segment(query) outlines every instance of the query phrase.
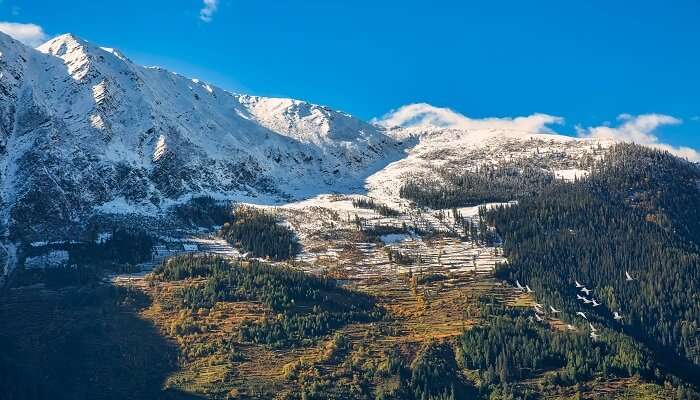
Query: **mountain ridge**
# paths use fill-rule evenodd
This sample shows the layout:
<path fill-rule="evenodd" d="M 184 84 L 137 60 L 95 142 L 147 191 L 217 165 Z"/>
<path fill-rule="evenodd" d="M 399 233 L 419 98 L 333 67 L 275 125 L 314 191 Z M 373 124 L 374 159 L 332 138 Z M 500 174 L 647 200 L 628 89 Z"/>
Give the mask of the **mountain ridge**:
<path fill-rule="evenodd" d="M 96 211 L 157 214 L 176 203 L 198 195 L 212 195 L 224 198 L 257 198 L 265 202 L 273 202 L 341 188 L 361 187 L 365 173 L 401 156 L 401 146 L 377 127 L 326 107 L 291 99 L 275 99 L 231 93 L 196 79 L 190 79 L 163 69 L 137 66 L 117 50 L 101 48 L 70 34 L 61 35 L 33 50 L 1 33 L 0 42 L 0 64 L 6 73 L 0 78 L 4 107 L 1 114 L 3 147 L 1 157 L 4 165 L 2 177 L 3 229 L 6 238 L 13 242 L 80 234 L 80 225 Z"/>
<path fill-rule="evenodd" d="M 521 125 L 532 129 L 515 129 L 519 120 L 502 119 L 495 128 L 476 120 L 462 125 L 466 117 L 455 117 L 450 110 L 421 105 L 423 111 L 437 110 L 460 122 L 453 126 L 389 126 L 381 121 L 365 122 L 341 111 L 296 99 L 264 97 L 230 92 L 196 79 L 188 78 L 162 68 L 138 66 L 116 49 L 98 46 L 71 34 L 59 35 L 33 50 L 0 32 L 0 101 L 0 115 L 1 227 L 5 245 L 12 246 L 39 241 L 82 239 L 97 224 L 103 229 L 106 220 L 122 220 L 129 216 L 151 218 L 146 222 L 126 221 L 141 226 L 166 217 L 173 206 L 203 195 L 218 199 L 266 204 L 278 204 L 329 193 L 369 193 L 383 198 L 389 204 L 397 204 L 399 188 L 409 178 L 430 176 L 435 170 L 452 164 L 455 168 L 471 168 L 509 158 L 534 157 L 541 149 L 564 158 L 547 167 L 568 176 L 580 176 L 585 173 L 576 168 L 583 155 L 597 145 L 610 146 L 611 141 L 558 135 L 544 126 L 559 121 L 543 113 Z M 404 114 L 405 121 L 416 121 Z"/>

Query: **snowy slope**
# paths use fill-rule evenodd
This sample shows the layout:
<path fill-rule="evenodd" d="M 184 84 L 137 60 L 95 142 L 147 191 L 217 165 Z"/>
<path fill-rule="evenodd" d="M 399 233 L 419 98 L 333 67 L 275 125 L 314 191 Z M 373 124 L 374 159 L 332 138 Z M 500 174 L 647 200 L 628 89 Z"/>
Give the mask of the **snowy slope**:
<path fill-rule="evenodd" d="M 328 108 L 290 99 L 275 99 L 234 94 L 159 68 L 145 68 L 135 64 L 117 50 L 99 47 L 72 35 L 62 35 L 33 50 L 0 32 L 0 118 L 2 189 L 2 229 L 12 242 L 21 242 L 79 235 L 87 220 L 97 212 L 158 215 L 170 205 L 198 194 L 209 194 L 223 198 L 255 199 L 260 202 L 273 202 L 315 194 L 361 187 L 366 176 L 401 156 L 401 150 L 394 139 L 385 135 L 384 130 Z"/>
<path fill-rule="evenodd" d="M 580 164 L 588 157 L 598 158 L 614 142 L 607 140 L 578 138 L 550 133 L 542 133 L 508 129 L 469 129 L 434 126 L 411 126 L 390 128 L 386 134 L 402 141 L 408 146 L 407 156 L 390 164 L 366 179 L 366 187 L 368 194 L 398 208 L 404 206 L 407 202 L 399 197 L 399 190 L 406 179 L 422 176 L 437 179 L 435 170 L 439 168 L 447 168 L 456 172 L 460 170 L 469 170 L 485 164 L 489 165 L 521 159 L 535 160 L 544 167 L 563 179 L 571 179 L 585 176 L 588 172 L 579 168 Z"/>

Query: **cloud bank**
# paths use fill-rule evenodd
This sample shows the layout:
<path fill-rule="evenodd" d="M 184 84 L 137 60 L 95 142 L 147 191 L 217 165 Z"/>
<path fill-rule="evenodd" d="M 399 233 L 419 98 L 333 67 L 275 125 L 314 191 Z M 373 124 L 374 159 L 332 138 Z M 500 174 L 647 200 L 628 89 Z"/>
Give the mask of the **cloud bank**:
<path fill-rule="evenodd" d="M 219 4 L 219 0 L 203 0 L 203 6 L 200 10 L 199 16 L 201 20 L 208 23 L 212 21 L 213 17 L 217 10 Z"/>
<path fill-rule="evenodd" d="M 620 141 L 632 142 L 667 151 L 680 157 L 686 158 L 691 161 L 700 162 L 700 153 L 693 149 L 688 147 L 676 147 L 661 142 L 655 133 L 660 126 L 678 125 L 683 122 L 679 119 L 668 115 L 658 114 L 644 114 L 635 116 L 627 114 L 621 114 L 618 118 L 619 123 L 616 127 L 606 126 L 601 126 L 584 128 L 580 127 L 576 128 L 578 136 L 585 137 L 603 139 L 609 139 Z"/>
<path fill-rule="evenodd" d="M 552 124 L 560 124 L 564 122 L 563 118 L 539 113 L 528 116 L 511 118 L 495 118 L 473 119 L 447 108 L 435 107 L 425 103 L 417 103 L 404 106 L 390 112 L 378 119 L 373 119 L 374 123 L 387 127 L 437 127 L 459 129 L 500 129 L 539 133 L 544 132 L 553 132 L 546 126 Z"/>
<path fill-rule="evenodd" d="M 380 118 L 372 119 L 373 123 L 386 127 L 432 127 L 462 129 L 493 129 L 515 131 L 520 131 L 524 133 L 556 133 L 549 126 L 563 124 L 564 118 L 547 114 L 537 113 L 528 116 L 474 119 L 447 108 L 435 107 L 425 103 L 416 103 L 407 105 L 391 111 Z M 686 158 L 692 161 L 700 162 L 700 153 L 689 147 L 676 147 L 661 142 L 655 133 L 659 127 L 679 124 L 683 122 L 675 117 L 659 114 L 646 114 L 634 116 L 627 114 L 623 114 L 618 117 L 619 124 L 615 126 L 576 127 L 576 134 L 580 137 L 603 139 L 632 142 L 667 151 L 678 156 Z"/>
<path fill-rule="evenodd" d="M 17 40 L 32 47 L 36 47 L 46 41 L 47 37 L 41 26 L 29 23 L 25 24 L 21 23 L 5 22 L 0 22 L 0 32 L 3 32 Z"/>

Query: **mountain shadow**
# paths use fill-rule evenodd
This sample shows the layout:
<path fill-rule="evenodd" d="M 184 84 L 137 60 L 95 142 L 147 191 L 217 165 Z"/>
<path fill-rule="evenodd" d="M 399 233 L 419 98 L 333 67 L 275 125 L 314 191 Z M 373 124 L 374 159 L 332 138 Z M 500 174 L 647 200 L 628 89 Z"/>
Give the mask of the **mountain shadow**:
<path fill-rule="evenodd" d="M 149 301 L 143 293 L 136 290 L 95 283 L 89 286 L 46 289 L 40 285 L 9 290 L 0 300 L 0 364 L 0 397 L 4 400 L 25 399 L 193 399 L 199 397 L 163 388 L 166 377 L 177 368 L 177 348 L 163 338 L 152 324 L 138 316 L 138 311 Z"/>

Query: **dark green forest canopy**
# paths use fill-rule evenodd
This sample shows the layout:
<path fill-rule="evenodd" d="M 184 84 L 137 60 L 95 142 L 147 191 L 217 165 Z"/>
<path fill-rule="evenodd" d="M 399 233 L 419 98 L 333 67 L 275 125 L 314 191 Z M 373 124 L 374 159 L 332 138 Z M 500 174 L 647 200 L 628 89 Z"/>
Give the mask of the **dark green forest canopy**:
<path fill-rule="evenodd" d="M 185 287 L 176 294 L 182 306 L 190 309 L 211 308 L 216 302 L 251 301 L 263 303 L 275 314 L 262 321 L 246 321 L 239 330 L 237 339 L 243 342 L 265 343 L 279 347 L 309 344 L 315 339 L 349 323 L 370 321 L 382 318 L 384 313 L 371 296 L 341 287 L 334 279 L 312 275 L 287 267 L 274 266 L 255 261 L 247 262 L 233 262 L 216 256 L 198 255 L 184 255 L 168 259 L 154 271 L 156 278 L 168 281 L 190 278 L 206 278 L 203 282 Z"/>
<path fill-rule="evenodd" d="M 210 196 L 202 196 L 200 197 L 195 197 L 185 203 L 174 206 L 172 210 L 174 216 L 182 222 L 191 226 L 208 227 L 217 225 L 221 225 L 230 220 L 233 212 L 233 206 L 229 202 L 216 200 Z"/>
<path fill-rule="evenodd" d="M 300 246 L 294 232 L 287 226 L 282 224 L 278 217 L 274 213 L 248 206 L 239 206 L 235 208 L 233 220 L 225 223 L 218 234 L 230 243 L 239 247 L 257 257 L 268 257 L 275 260 L 287 259 L 297 254 L 300 250 Z"/>
<path fill-rule="evenodd" d="M 526 162 L 512 162 L 508 161 L 497 165 L 479 167 L 473 170 L 468 170 L 457 172 L 444 168 L 433 171 L 436 175 L 429 178 L 415 178 L 410 180 L 400 188 L 400 196 L 410 200 L 420 207 L 429 207 L 435 209 L 453 208 L 477 205 L 492 202 L 505 202 L 520 198 L 534 195 L 555 181 L 554 174 L 536 165 L 532 165 Z"/>
<path fill-rule="evenodd" d="M 546 186 L 537 195 L 520 198 L 518 206 L 500 207 L 485 214 L 504 240 L 504 251 L 510 263 L 497 267 L 497 274 L 502 278 L 527 284 L 534 289 L 537 301 L 565 310 L 565 317 L 574 321 L 576 311 L 585 310 L 591 321 L 635 338 L 654 351 L 656 358 L 677 374 L 697 384 L 700 364 L 700 349 L 698 345 L 700 321 L 700 194 L 698 187 L 700 172 L 696 165 L 662 152 L 631 144 L 621 144 L 612 148 L 607 156 L 596 164 L 589 178 L 573 183 L 557 181 Z M 575 279 L 593 290 L 592 296 L 602 302 L 602 306 L 595 308 L 585 306 L 576 299 Z M 614 311 L 625 316 L 620 324 L 612 319 Z M 626 270 L 634 277 L 634 281 L 626 281 Z"/>
<path fill-rule="evenodd" d="M 592 340 L 584 329 L 576 332 L 564 332 L 553 330 L 529 317 L 527 312 L 506 308 L 499 304 L 482 300 L 482 308 L 488 319 L 488 323 L 465 331 L 459 343 L 460 362 L 465 368 L 477 371 L 482 383 L 482 391 L 489 393 L 497 390 L 515 395 L 520 398 L 526 394 L 511 384 L 544 375 L 548 384 L 564 387 L 591 380 L 597 376 L 616 377 L 627 377 L 638 375 L 653 379 L 656 366 L 651 353 L 629 337 L 606 331 L 604 340 Z"/>

